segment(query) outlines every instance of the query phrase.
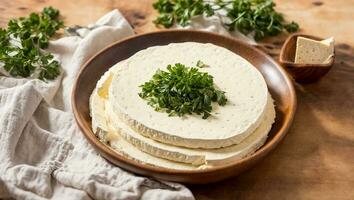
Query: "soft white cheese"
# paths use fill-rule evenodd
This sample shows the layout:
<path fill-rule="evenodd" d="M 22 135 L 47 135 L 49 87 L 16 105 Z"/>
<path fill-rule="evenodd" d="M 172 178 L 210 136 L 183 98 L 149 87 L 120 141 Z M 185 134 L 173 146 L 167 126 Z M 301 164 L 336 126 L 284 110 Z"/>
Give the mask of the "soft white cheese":
<path fill-rule="evenodd" d="M 194 170 L 199 169 L 204 167 L 198 167 L 191 165 L 171 161 L 150 155 L 138 149 L 133 145 L 125 140 L 117 134 L 113 132 L 111 126 L 112 122 L 107 122 L 104 117 L 102 119 L 102 114 L 104 114 L 105 107 L 104 102 L 105 100 L 99 96 L 96 89 L 95 89 L 90 98 L 90 112 L 92 119 L 92 124 L 96 125 L 92 127 L 95 134 L 99 137 L 101 141 L 105 143 L 109 142 L 109 146 L 110 146 L 118 153 L 136 161 L 152 165 L 171 169 L 182 170 Z"/>
<path fill-rule="evenodd" d="M 106 117 L 112 127 L 112 132 L 118 134 L 142 151 L 143 151 L 157 157 L 164 158 L 169 160 L 197 165 L 221 165 L 244 157 L 256 151 L 259 147 L 263 145 L 266 140 L 268 133 L 272 126 L 275 116 L 275 112 L 273 102 L 269 94 L 269 97 L 266 113 L 264 119 L 259 127 L 248 137 L 239 144 L 217 149 L 193 149 L 165 144 L 153 140 L 149 138 L 145 137 L 131 129 L 131 128 L 122 122 L 115 113 L 108 101 L 106 101 L 105 106 Z M 104 115 L 101 112 L 100 115 Z"/>
<path fill-rule="evenodd" d="M 145 136 L 164 143 L 191 148 L 218 148 L 228 146 L 239 143 L 251 134 L 260 124 L 264 117 L 267 102 L 268 90 L 265 82 L 259 71 L 246 60 L 230 51 L 224 48 L 210 44 L 206 44 L 187 42 L 189 43 L 179 43 L 162 46 L 152 47 L 141 51 L 130 57 L 118 72 L 113 75 L 112 83 L 109 89 L 109 96 L 108 100 L 121 120 L 138 132 Z M 214 83 L 222 90 L 226 92 L 228 103 L 224 106 L 213 105 L 212 116 L 205 120 L 196 115 L 187 115 L 183 117 L 169 117 L 165 112 L 157 112 L 142 99 L 137 94 L 142 91 L 139 86 L 150 79 L 157 69 L 165 69 L 168 64 L 182 63 L 188 66 L 195 66 L 199 59 L 210 67 L 201 68 L 200 71 L 209 72 L 214 78 Z"/>
<path fill-rule="evenodd" d="M 128 125 L 121 121 L 114 111 L 109 102 L 105 100 L 105 109 L 97 109 L 98 111 L 97 116 L 105 116 L 108 123 L 112 127 L 110 133 L 105 139 L 105 141 L 111 141 L 111 139 L 115 140 L 121 136 L 130 143 L 137 147 L 139 149 L 154 156 L 167 159 L 174 161 L 192 164 L 195 165 L 218 165 L 239 159 L 247 155 L 252 153 L 264 144 L 271 126 L 274 121 L 275 113 L 272 99 L 269 93 L 266 114 L 259 127 L 248 137 L 243 141 L 240 144 L 218 149 L 192 149 L 175 146 L 157 142 L 149 138 L 145 137 L 131 129 Z M 108 99 L 107 92 L 109 89 L 111 78 L 116 71 L 115 69 L 122 65 L 118 65 L 110 69 L 106 74 L 110 74 L 102 76 L 102 77 L 98 83 L 98 91 L 96 95 L 103 99 Z M 91 104 L 96 104 L 102 107 L 102 99 L 101 101 L 91 102 Z M 113 133 L 118 135 L 116 137 L 112 137 Z"/>
<path fill-rule="evenodd" d="M 255 151 L 266 141 L 267 135 L 274 120 L 275 113 L 273 105 L 273 102 L 270 97 L 268 103 L 265 118 L 259 128 L 242 142 L 240 144 L 218 149 L 189 149 L 160 143 L 135 133 L 131 135 L 133 131 L 126 126 L 115 116 L 106 100 L 98 95 L 97 89 L 95 90 L 91 96 L 90 101 L 90 107 L 92 118 L 97 124 L 95 132 L 103 143 L 107 143 L 119 153 L 132 159 L 142 162 L 161 167 L 183 170 L 190 170 L 210 167 L 228 163 L 236 160 L 253 153 Z M 106 113 L 108 113 L 107 117 L 102 118 Z"/>
<path fill-rule="evenodd" d="M 105 113 L 104 106 L 105 102 L 103 100 L 99 101 L 98 98 L 97 89 L 94 89 L 93 93 L 91 94 L 89 102 L 90 110 L 90 114 L 92 121 L 92 129 L 94 133 L 97 133 L 99 129 L 103 130 L 107 130 L 107 126 L 105 117 Z M 103 78 L 105 77 L 101 77 L 101 79 Z"/>

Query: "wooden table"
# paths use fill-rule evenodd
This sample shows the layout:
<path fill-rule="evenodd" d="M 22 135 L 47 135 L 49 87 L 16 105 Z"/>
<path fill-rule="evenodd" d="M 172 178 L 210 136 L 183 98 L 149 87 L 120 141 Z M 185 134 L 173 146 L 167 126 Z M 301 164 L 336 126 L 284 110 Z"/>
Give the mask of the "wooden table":
<path fill-rule="evenodd" d="M 292 127 L 284 140 L 269 157 L 252 169 L 238 177 L 214 184 L 197 186 L 189 186 L 197 199 L 321 199 L 354 199 L 354 0 L 276 0 L 278 10 L 286 14 L 287 19 L 297 21 L 301 26 L 302 32 L 323 37 L 334 36 L 336 40 L 336 62 L 334 68 L 318 83 L 303 85 L 296 84 L 298 99 L 298 110 Z M 39 11 L 44 7 L 50 5 L 60 9 L 67 25 L 79 24 L 84 25 L 93 22 L 105 13 L 117 7 L 135 28 L 137 33 L 147 32 L 157 29 L 151 22 L 156 15 L 151 6 L 152 0 L 131 0 L 127 1 L 119 0 L 54 0 L 50 1 L 44 0 L 1 0 L 0 5 L 0 26 L 5 26 L 10 18 L 26 15 L 33 11 Z M 264 41 L 274 45 L 279 48 L 285 36 Z M 275 49 L 272 53 L 275 58 L 279 49 Z"/>

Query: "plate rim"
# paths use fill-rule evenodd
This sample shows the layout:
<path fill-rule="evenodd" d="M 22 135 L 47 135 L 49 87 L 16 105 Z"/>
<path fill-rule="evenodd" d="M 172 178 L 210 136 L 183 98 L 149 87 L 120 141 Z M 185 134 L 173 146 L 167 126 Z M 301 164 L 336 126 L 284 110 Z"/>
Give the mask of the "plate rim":
<path fill-rule="evenodd" d="M 262 157 L 263 154 L 267 154 L 277 146 L 280 141 L 284 138 L 292 123 L 297 109 L 297 97 L 295 89 L 291 79 L 285 69 L 282 68 L 271 56 L 249 44 L 239 39 L 226 36 L 211 32 L 196 30 L 159 30 L 130 36 L 112 43 L 108 45 L 88 59 L 81 67 L 75 79 L 71 94 L 71 104 L 75 119 L 81 131 L 89 141 L 101 155 L 103 152 L 105 158 L 112 162 L 111 157 L 122 163 L 128 164 L 132 167 L 155 173 L 173 175 L 191 175 L 197 174 L 202 175 L 230 169 L 242 163 L 254 161 Z M 102 143 L 96 136 L 91 129 L 87 129 L 81 120 L 80 114 L 77 108 L 77 102 L 75 96 L 77 92 L 77 87 L 82 74 L 87 68 L 88 65 L 98 56 L 113 47 L 129 40 L 134 40 L 135 38 L 164 33 L 170 33 L 173 32 L 178 32 L 182 33 L 186 32 L 198 34 L 206 34 L 212 37 L 218 37 L 238 43 L 242 43 L 266 58 L 268 60 L 279 70 L 288 86 L 290 90 L 289 90 L 292 108 L 289 109 L 290 114 L 284 116 L 284 125 L 277 131 L 272 139 L 258 149 L 253 154 L 221 166 L 217 166 L 210 168 L 191 170 L 181 170 L 171 169 L 145 164 L 127 157 L 118 153 L 107 145 Z M 110 158 L 106 158 L 107 154 Z"/>

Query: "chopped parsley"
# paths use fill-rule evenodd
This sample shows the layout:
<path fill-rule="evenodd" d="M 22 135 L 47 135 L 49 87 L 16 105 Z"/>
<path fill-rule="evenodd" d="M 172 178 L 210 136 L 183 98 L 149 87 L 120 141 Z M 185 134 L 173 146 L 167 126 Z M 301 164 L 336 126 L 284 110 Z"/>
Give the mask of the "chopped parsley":
<path fill-rule="evenodd" d="M 207 65 L 200 60 L 198 60 L 196 64 L 197 67 L 202 68 L 207 67 Z"/>
<path fill-rule="evenodd" d="M 216 89 L 213 80 L 212 76 L 205 72 L 200 72 L 198 68 L 194 67 L 188 67 L 177 62 L 176 64 L 167 66 L 167 71 L 165 71 L 158 69 L 150 81 L 146 82 L 140 86 L 142 90 L 139 94 L 140 97 L 148 101 L 148 105 L 153 107 L 157 111 L 165 111 L 171 116 L 182 116 L 186 114 L 194 114 L 203 115 L 202 118 L 205 119 L 211 115 L 212 107 L 212 102 L 216 102 L 223 107 L 227 101 L 224 91 Z"/>
<path fill-rule="evenodd" d="M 44 80 L 42 81 L 55 79 L 60 73 L 60 65 L 58 61 L 54 60 L 52 54 L 43 52 L 42 49 L 48 48 L 49 38 L 53 36 L 56 32 L 59 29 L 63 26 L 63 22 L 59 18 L 59 10 L 47 6 L 40 14 L 32 13 L 27 17 L 21 17 L 17 19 L 11 19 L 8 23 L 7 29 L 0 28 L 0 67 L 2 67 L 12 76 L 28 77 L 37 71 L 38 73 L 37 78 Z"/>
<path fill-rule="evenodd" d="M 241 33 L 246 34 L 253 33 L 255 39 L 258 40 L 262 39 L 268 36 L 274 36 L 284 31 L 291 32 L 296 32 L 299 28 L 298 24 L 294 22 L 287 23 L 284 19 L 283 15 L 274 9 L 275 3 L 271 0 L 217 0 L 213 1 L 195 0 L 157 0 L 152 6 L 158 11 L 159 15 L 153 22 L 157 25 L 161 25 L 168 29 L 176 23 L 182 26 L 185 26 L 191 23 L 191 18 L 198 16 L 205 16 L 209 17 L 217 14 L 217 11 L 221 10 L 226 14 L 221 14 L 228 20 L 225 20 L 225 24 L 229 29 L 231 31 L 235 29 L 239 30 Z"/>

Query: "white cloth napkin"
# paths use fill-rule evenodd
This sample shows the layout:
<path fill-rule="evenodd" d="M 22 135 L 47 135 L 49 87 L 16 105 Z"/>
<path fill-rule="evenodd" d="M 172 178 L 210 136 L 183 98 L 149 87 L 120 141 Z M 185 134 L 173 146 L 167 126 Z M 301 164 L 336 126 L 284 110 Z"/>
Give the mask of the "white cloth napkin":
<path fill-rule="evenodd" d="M 154 180 L 132 174 L 110 164 L 96 152 L 83 136 L 77 126 L 72 114 L 70 101 L 73 82 L 81 65 L 102 48 L 113 42 L 133 34 L 133 30 L 124 18 L 118 11 L 114 10 L 97 21 L 91 28 L 78 30 L 78 36 L 67 37 L 51 42 L 48 51 L 53 53 L 58 60 L 60 60 L 63 72 L 61 76 L 55 80 L 46 83 L 36 79 L 25 79 L 0 76 L 0 198 L 33 199 L 155 199 L 194 199 L 192 193 L 185 187 L 179 184 Z"/>

